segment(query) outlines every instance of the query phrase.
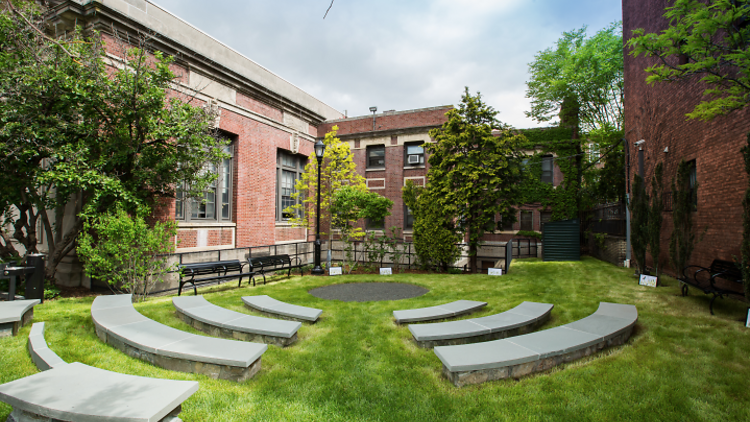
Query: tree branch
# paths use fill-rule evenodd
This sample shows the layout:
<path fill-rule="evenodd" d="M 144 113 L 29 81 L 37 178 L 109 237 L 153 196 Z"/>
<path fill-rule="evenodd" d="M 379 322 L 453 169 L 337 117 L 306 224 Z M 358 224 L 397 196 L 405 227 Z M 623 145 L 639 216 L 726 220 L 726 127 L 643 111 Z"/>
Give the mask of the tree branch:
<path fill-rule="evenodd" d="M 332 0 L 331 3 L 326 11 L 324 16 L 323 19 L 325 19 L 328 13 L 331 9 L 335 0 Z"/>

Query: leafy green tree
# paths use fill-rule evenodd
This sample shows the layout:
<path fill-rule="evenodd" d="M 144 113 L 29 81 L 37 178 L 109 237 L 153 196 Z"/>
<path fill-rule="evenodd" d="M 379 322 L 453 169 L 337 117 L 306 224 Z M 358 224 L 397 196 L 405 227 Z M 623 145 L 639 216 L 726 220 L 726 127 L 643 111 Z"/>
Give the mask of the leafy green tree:
<path fill-rule="evenodd" d="M 437 142 L 425 145 L 430 154 L 428 176 L 430 183 L 430 193 L 445 215 L 456 219 L 455 230 L 468 238 L 471 271 L 477 271 L 476 255 L 483 235 L 488 228 L 495 230 L 495 215 L 509 216 L 515 212 L 513 206 L 517 203 L 516 186 L 521 174 L 517 149 L 524 138 L 496 119 L 497 112 L 482 101 L 480 93 L 473 97 L 467 87 L 457 108 L 447 112 L 448 121 L 440 127 L 430 131 L 430 135 Z"/>
<path fill-rule="evenodd" d="M 330 201 L 331 222 L 332 228 L 340 230 L 341 239 L 346 245 L 346 253 L 349 266 L 349 273 L 353 270 L 356 264 L 352 257 L 353 241 L 365 235 L 364 231 L 359 223 L 364 219 L 381 220 L 390 214 L 390 210 L 393 204 L 391 200 L 371 191 L 363 190 L 356 187 L 346 185 L 335 191 Z"/>
<path fill-rule="evenodd" d="M 123 66 L 117 69 L 104 65 L 105 52 L 98 34 L 85 37 L 77 33 L 68 40 L 51 40 L 44 35 L 41 9 L 28 2 L 19 2 L 19 6 L 0 12 L 0 89 L 3 95 L 0 105 L 0 189 L 4 221 L 13 227 L 12 235 L 3 229 L 3 253 L 13 255 L 11 237 L 25 247 L 26 253 L 36 252 L 37 226 L 41 220 L 49 255 L 45 277 L 52 280 L 62 258 L 72 251 L 83 227 L 84 217 L 94 217 L 119 204 L 131 213 L 158 205 L 161 198 L 173 196 L 175 186 L 185 181 L 188 196 L 197 195 L 217 176 L 203 170 L 205 164 L 223 159 L 223 142 L 215 137 L 211 128 L 216 117 L 208 110 L 188 104 L 191 99 L 177 95 L 170 89 L 176 77 L 168 68 L 172 60 L 160 53 L 148 54 L 144 43 L 138 48 L 124 48 Z M 75 212 L 66 214 L 65 207 Z"/>
<path fill-rule="evenodd" d="M 425 188 L 415 186 L 411 180 L 407 180 L 406 184 L 403 189 L 403 201 L 411 211 L 414 218 L 413 233 L 413 241 L 419 264 L 423 269 L 436 268 L 445 271 L 460 257 L 460 251 L 458 245 L 461 241 L 461 236 L 455 228 L 455 220 L 443 212 L 443 208 L 439 205 L 429 185 Z"/>
<path fill-rule="evenodd" d="M 590 37 L 586 37 L 586 27 L 564 33 L 554 46 L 536 54 L 533 62 L 529 64 L 530 79 L 527 83 L 527 97 L 531 99 L 531 110 L 525 114 L 538 121 L 547 122 L 559 117 L 559 121 L 552 123 L 571 131 L 571 138 L 542 145 L 532 145 L 533 149 L 541 147 L 544 153 L 553 153 L 564 176 L 563 184 L 551 193 L 553 220 L 577 218 L 580 210 L 601 199 L 622 198 L 625 184 L 621 165 L 622 147 L 620 142 L 623 116 L 622 101 L 624 77 L 621 22 L 615 22 Z M 586 152 L 589 146 L 602 154 L 598 157 L 592 157 Z M 605 162 L 604 168 L 600 170 L 595 164 Z"/>
<path fill-rule="evenodd" d="M 144 301 L 154 283 L 162 281 L 164 274 L 173 269 L 168 263 L 168 254 L 174 252 L 174 237 L 178 231 L 175 221 L 157 222 L 151 227 L 141 215 L 131 216 L 123 209 L 119 207 L 114 211 L 86 219 L 83 231 L 78 240 L 78 253 L 83 262 L 86 274 L 93 278 L 105 280 L 114 288 L 123 289 L 132 294 L 137 301 Z"/>
<path fill-rule="evenodd" d="M 345 185 L 362 192 L 368 192 L 364 177 L 357 173 L 356 168 L 349 145 L 335 136 L 339 127 L 333 126 L 332 130 L 326 134 L 323 141 L 326 147 L 321 168 L 320 180 L 321 186 L 320 198 L 321 226 L 332 223 L 331 205 L 334 194 Z M 318 164 L 314 151 L 310 156 L 304 172 L 295 184 L 295 191 L 291 196 L 296 200 L 302 199 L 299 203 L 284 210 L 291 215 L 290 221 L 292 225 L 313 229 L 316 223 L 318 175 Z M 329 230 L 329 249 L 330 251 L 333 232 Z"/>
<path fill-rule="evenodd" d="M 638 272 L 641 274 L 645 273 L 645 266 L 646 254 L 649 243 L 649 197 L 646 191 L 643 178 L 636 174 L 634 177 L 632 187 L 633 197 L 629 205 L 630 211 L 632 212 L 631 233 L 631 243 L 634 257 L 638 267 Z"/>
<path fill-rule="evenodd" d="M 648 247 L 653 260 L 655 272 L 654 275 L 658 277 L 660 273 L 659 257 L 661 250 L 661 235 L 663 219 L 663 166 L 660 162 L 655 168 L 651 183 L 651 204 L 649 208 L 648 221 Z"/>
<path fill-rule="evenodd" d="M 693 189 L 690 188 L 689 174 L 690 172 L 690 165 L 682 159 L 678 166 L 676 180 L 673 177 L 671 185 L 673 206 L 673 230 L 670 237 L 669 250 L 670 258 L 674 271 L 681 276 L 683 270 L 688 264 L 696 243 L 696 237 L 692 217 L 696 198 L 697 186 Z"/>

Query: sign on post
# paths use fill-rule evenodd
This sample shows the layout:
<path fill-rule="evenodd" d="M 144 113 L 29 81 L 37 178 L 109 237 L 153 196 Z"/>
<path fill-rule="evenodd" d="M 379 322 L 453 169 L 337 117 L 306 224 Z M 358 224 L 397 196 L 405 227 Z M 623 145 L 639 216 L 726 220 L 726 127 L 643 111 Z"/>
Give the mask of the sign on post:
<path fill-rule="evenodd" d="M 750 307 L 748 307 L 747 314 L 746 323 L 746 327 L 750 328 Z"/>
<path fill-rule="evenodd" d="M 488 268 L 488 275 L 492 275 L 501 276 L 502 274 L 502 268 Z"/>
<path fill-rule="evenodd" d="M 342 267 L 330 267 L 329 270 L 329 275 L 332 276 L 338 275 L 342 275 Z"/>
<path fill-rule="evenodd" d="M 390 268 L 380 268 L 380 275 L 392 275 L 392 269 Z"/>
<path fill-rule="evenodd" d="M 657 287 L 658 280 L 657 277 L 648 275 L 641 274 L 640 277 L 639 284 L 645 286 L 653 287 Z"/>

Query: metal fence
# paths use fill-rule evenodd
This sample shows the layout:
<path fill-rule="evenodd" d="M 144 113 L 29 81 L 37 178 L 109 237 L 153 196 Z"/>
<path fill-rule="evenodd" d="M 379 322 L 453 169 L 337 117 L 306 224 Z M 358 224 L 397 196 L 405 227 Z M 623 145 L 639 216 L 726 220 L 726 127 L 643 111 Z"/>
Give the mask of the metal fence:
<path fill-rule="evenodd" d="M 623 202 L 617 202 L 616 203 L 602 204 L 595 207 L 590 210 L 581 213 L 581 233 L 588 231 L 594 233 L 604 233 L 615 236 L 625 236 L 626 228 L 626 223 L 625 214 L 627 211 Z"/>

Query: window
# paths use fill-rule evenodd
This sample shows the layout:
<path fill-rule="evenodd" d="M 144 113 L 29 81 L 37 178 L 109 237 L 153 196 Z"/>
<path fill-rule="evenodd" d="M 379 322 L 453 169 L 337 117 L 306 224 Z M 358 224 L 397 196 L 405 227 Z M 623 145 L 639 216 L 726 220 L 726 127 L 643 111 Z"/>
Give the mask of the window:
<path fill-rule="evenodd" d="M 414 143 L 406 143 L 404 146 L 404 166 L 424 166 L 424 143 L 421 141 Z"/>
<path fill-rule="evenodd" d="M 369 230 L 384 230 L 385 224 L 385 219 L 377 220 L 372 220 L 368 218 L 367 220 L 366 218 L 366 229 Z"/>
<path fill-rule="evenodd" d="M 541 182 L 553 184 L 553 156 L 542 156 L 542 169 Z"/>
<path fill-rule="evenodd" d="M 529 231 L 533 230 L 533 216 L 532 211 L 521 211 L 521 225 L 520 230 L 525 231 Z"/>
<path fill-rule="evenodd" d="M 407 229 L 412 229 L 414 224 L 414 217 L 410 209 L 405 205 L 404 206 L 404 228 Z"/>
<path fill-rule="evenodd" d="M 366 167 L 369 169 L 376 168 L 385 168 L 385 145 L 376 145 L 374 146 L 368 146 L 366 150 L 367 152 L 367 163 Z"/>
<path fill-rule="evenodd" d="M 513 223 L 512 219 L 509 217 L 507 218 L 502 218 L 501 223 L 501 225 L 502 231 L 512 231 L 513 229 Z"/>
<path fill-rule="evenodd" d="M 691 160 L 686 163 L 689 169 L 689 189 L 693 206 L 693 211 L 697 210 L 697 171 L 696 160 Z"/>
<path fill-rule="evenodd" d="M 293 213 L 283 211 L 287 208 L 301 203 L 302 197 L 295 199 L 291 196 L 295 193 L 295 184 L 300 177 L 304 170 L 306 160 L 301 156 L 295 155 L 279 150 L 277 157 L 277 180 L 276 203 L 276 221 L 285 221 L 295 216 Z M 301 212 L 296 216 L 301 218 Z"/>
<path fill-rule="evenodd" d="M 233 166 L 233 143 L 225 147 L 223 152 L 231 156 L 223 160 L 218 166 L 212 163 L 205 164 L 202 170 L 203 173 L 217 173 L 217 179 L 206 188 L 201 195 L 191 198 L 186 198 L 184 186 L 178 186 L 176 190 L 175 209 L 175 219 L 182 221 L 231 221 L 232 174 Z"/>
<path fill-rule="evenodd" d="M 550 221 L 551 220 L 552 212 L 546 211 L 542 212 L 540 212 L 540 230 L 543 230 L 544 224 Z"/>

